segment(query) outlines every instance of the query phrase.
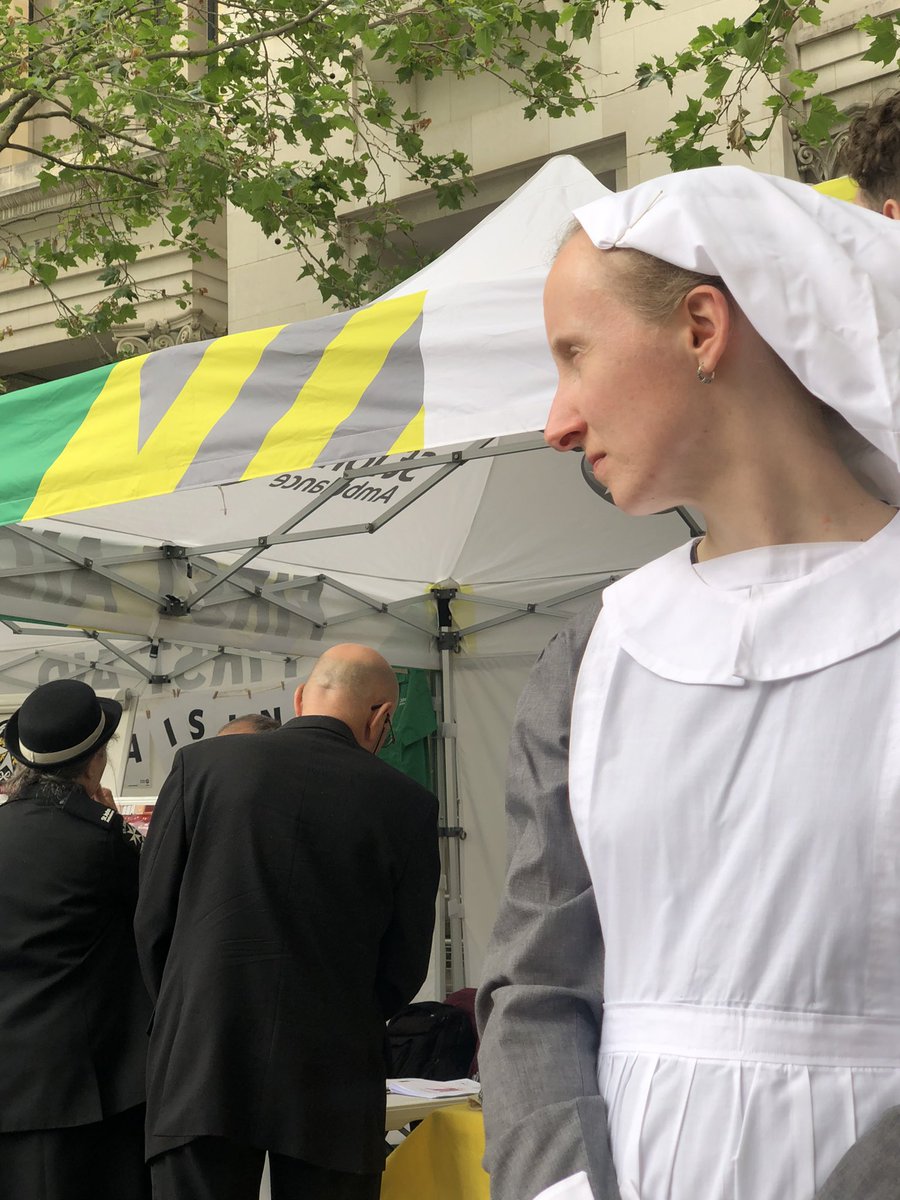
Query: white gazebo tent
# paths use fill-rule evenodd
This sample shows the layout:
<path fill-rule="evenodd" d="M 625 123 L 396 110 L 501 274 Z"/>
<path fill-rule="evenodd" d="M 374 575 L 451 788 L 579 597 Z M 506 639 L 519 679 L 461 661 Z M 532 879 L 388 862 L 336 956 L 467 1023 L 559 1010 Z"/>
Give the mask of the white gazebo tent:
<path fill-rule="evenodd" d="M 129 699 L 131 718 L 218 699 L 243 710 L 307 673 L 312 658 L 337 641 L 361 641 L 376 647 L 397 666 L 440 670 L 445 773 L 442 783 L 454 987 L 476 982 L 502 883 L 505 851 L 502 788 L 507 738 L 516 699 L 537 653 L 565 619 L 617 577 L 684 540 L 689 530 L 678 513 L 641 521 L 626 517 L 585 486 L 576 458 L 544 449 L 540 433 L 556 377 L 541 331 L 540 290 L 557 240 L 571 210 L 604 190 L 575 159 L 554 160 L 454 248 L 385 300 L 424 294 L 416 352 L 383 355 L 373 407 L 371 386 L 314 453 L 290 440 L 235 472 L 234 429 L 226 453 L 198 458 L 165 490 L 154 476 L 136 486 L 112 456 L 93 490 L 89 470 L 74 493 L 45 473 L 40 488 L 57 499 L 43 510 L 38 502 L 0 532 L 0 685 L 7 707 L 37 682 L 72 673 Z M 203 347 L 156 352 L 141 365 L 140 436 L 147 446 L 186 393 Z M 314 376 L 302 354 L 321 364 L 338 342 L 327 320 L 286 329 L 303 351 L 279 363 L 279 370 Z M 243 422 L 255 452 L 273 419 L 266 406 L 273 389 L 257 368 Z M 157 790 L 175 741 L 173 720 L 150 762 L 148 792 Z M 15 421 L 27 392 L 0 400 L 0 415 Z M 65 496 L 87 496 L 87 504 L 66 512 Z M 247 384 L 216 426 L 246 399 Z M 109 504 L 120 492 L 136 498 Z"/>

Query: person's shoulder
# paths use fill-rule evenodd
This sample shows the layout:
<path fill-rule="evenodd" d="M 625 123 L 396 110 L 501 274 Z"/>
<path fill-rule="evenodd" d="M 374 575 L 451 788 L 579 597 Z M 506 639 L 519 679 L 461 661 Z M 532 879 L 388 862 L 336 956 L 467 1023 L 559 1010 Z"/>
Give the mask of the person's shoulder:
<path fill-rule="evenodd" d="M 239 761 L 232 748 L 231 753 L 226 744 L 243 740 L 238 736 L 218 738 L 214 736 L 183 744 L 174 750 L 167 778 L 168 783 L 190 791 L 203 779 L 226 780 L 242 776 L 246 769 L 246 752 Z"/>
<path fill-rule="evenodd" d="M 602 609 L 603 599 L 602 594 L 596 596 L 575 616 L 568 621 L 550 640 L 537 659 L 532 674 L 532 680 L 541 683 L 547 683 L 560 676 L 567 680 L 578 668 L 599 615 Z"/>
<path fill-rule="evenodd" d="M 201 763 L 217 761 L 229 762 L 235 759 L 245 759 L 254 749 L 254 745 L 262 735 L 256 734 L 244 734 L 242 735 L 225 737 L 209 736 L 194 742 L 190 742 L 178 747 L 173 756 L 173 767 L 180 764 L 186 767 Z"/>
<path fill-rule="evenodd" d="M 387 783 L 401 788 L 406 794 L 423 798 L 433 798 L 433 793 L 415 779 L 394 765 L 385 761 L 374 754 L 370 754 L 366 751 L 362 751 L 366 756 L 373 770 Z"/>
<path fill-rule="evenodd" d="M 85 818 L 84 807 L 96 803 L 84 795 L 84 805 L 77 808 L 67 808 L 51 801 L 28 798 L 10 800 L 0 806 L 0 820 L 3 830 L 2 844 L 8 853 L 17 854 L 17 847 L 40 845 L 45 856 L 55 854 L 52 846 L 77 845 L 79 855 L 85 855 L 93 844 L 102 849 L 108 842 L 110 830 L 100 819 Z M 97 804 L 98 818 L 111 811 Z"/>
<path fill-rule="evenodd" d="M 0 822 L 6 830 L 11 830 L 19 828 L 26 824 L 26 817 L 31 824 L 34 812 L 42 807 L 31 803 L 27 800 L 6 800 L 0 807 Z"/>
<path fill-rule="evenodd" d="M 423 806 L 427 809 L 437 808 L 438 802 L 433 792 L 398 768 L 380 759 L 375 755 L 367 755 L 367 759 L 374 777 L 376 777 L 381 787 L 388 792 L 415 806 Z"/>
<path fill-rule="evenodd" d="M 183 770 L 196 765 L 211 757 L 214 752 L 210 750 L 210 746 L 215 742 L 215 738 L 207 738 L 194 742 L 190 742 L 176 748 L 173 754 L 171 765 L 171 771 Z"/>

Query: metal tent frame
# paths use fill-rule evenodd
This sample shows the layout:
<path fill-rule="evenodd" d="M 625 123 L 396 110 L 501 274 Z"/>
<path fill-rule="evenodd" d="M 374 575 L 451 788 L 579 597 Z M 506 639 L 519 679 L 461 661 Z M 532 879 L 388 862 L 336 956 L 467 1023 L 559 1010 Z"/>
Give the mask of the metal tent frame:
<path fill-rule="evenodd" d="M 0 548 L 24 542 L 37 561 L 0 568 L 0 594 L 5 581 L 22 585 L 35 576 L 60 582 L 71 573 L 120 588 L 159 615 L 158 628 L 141 632 L 142 619 L 127 620 L 120 631 L 100 628 L 103 615 L 92 628 L 74 628 L 5 616 L 0 622 L 26 645 L 31 638 L 58 643 L 52 657 L 70 665 L 73 677 L 112 670 L 138 687 L 177 685 L 179 677 L 222 656 L 241 655 L 290 663 L 307 655 L 254 647 L 246 636 L 229 643 L 216 636 L 205 640 L 201 626 L 190 622 L 193 614 L 240 603 L 276 610 L 316 635 L 369 615 L 411 627 L 431 641 L 440 680 L 440 768 L 438 786 L 447 899 L 445 918 L 449 935 L 451 987 L 465 986 L 464 914 L 459 844 L 466 834 L 460 823 L 453 660 L 468 636 L 534 615 L 563 620 L 573 615 L 565 605 L 602 590 L 627 570 L 607 573 L 585 585 L 563 587 L 547 599 L 511 598 L 466 589 L 465 600 L 476 609 L 475 619 L 461 625 L 453 608 L 460 593 L 456 580 L 441 581 L 425 597 L 420 593 L 387 602 L 325 572 L 293 574 L 283 564 L 261 571 L 251 566 L 279 546 L 375 533 L 469 462 L 511 454 L 550 453 L 539 434 L 504 441 L 485 440 L 415 461 L 403 460 L 403 470 L 429 473 L 371 522 L 309 528 L 308 519 L 358 480 L 383 473 L 395 460 L 383 457 L 368 466 L 346 466 L 340 476 L 273 529 L 257 536 L 189 546 L 163 541 L 155 546 L 88 554 L 79 540 L 73 543 L 57 531 L 16 524 L 0 530 Z M 26 692 L 33 685 L 15 672 L 48 651 L 33 649 L 0 664 L 0 682 Z M 326 617 L 306 600 L 311 590 L 342 600 L 343 610 Z M 139 575 L 157 572 L 157 587 L 149 586 Z M 688 513 L 680 513 L 691 532 L 697 530 Z M 56 620 L 67 615 L 51 604 Z M 84 658 L 85 643 L 92 643 L 90 657 Z"/>

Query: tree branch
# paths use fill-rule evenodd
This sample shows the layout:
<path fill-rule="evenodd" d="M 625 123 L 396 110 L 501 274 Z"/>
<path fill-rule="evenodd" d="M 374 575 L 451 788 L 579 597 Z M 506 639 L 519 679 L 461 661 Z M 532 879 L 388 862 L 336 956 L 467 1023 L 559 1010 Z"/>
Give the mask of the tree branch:
<path fill-rule="evenodd" d="M 120 140 L 150 153 L 159 154 L 159 148 L 152 143 L 144 141 L 129 134 L 122 130 L 113 131 L 102 127 L 102 126 L 81 114 L 74 114 L 70 108 L 63 106 L 59 114 L 65 117 L 73 123 L 102 138 L 109 141 L 116 141 Z"/>
<path fill-rule="evenodd" d="M 149 62 L 173 60 L 182 60 L 193 61 L 214 56 L 222 52 L 240 48 L 274 38 L 283 37 L 310 23 L 331 6 L 331 0 L 324 0 L 306 15 L 284 24 L 224 42 L 209 44 L 205 49 L 189 50 L 171 50 L 145 56 L 144 60 Z"/>
<path fill-rule="evenodd" d="M 25 93 L 19 101 L 14 103 L 9 107 L 7 116 L 0 126 L 0 149 L 13 146 L 8 140 L 15 131 L 23 117 L 39 102 L 40 98 L 32 93 Z"/>
<path fill-rule="evenodd" d="M 42 159 L 64 168 L 87 173 L 105 173 L 129 179 L 144 186 L 158 188 L 159 184 L 148 176 L 141 176 L 121 168 L 114 167 L 104 164 L 79 163 L 67 161 L 40 149 L 10 142 L 5 145 L 10 149 L 15 149 Z"/>

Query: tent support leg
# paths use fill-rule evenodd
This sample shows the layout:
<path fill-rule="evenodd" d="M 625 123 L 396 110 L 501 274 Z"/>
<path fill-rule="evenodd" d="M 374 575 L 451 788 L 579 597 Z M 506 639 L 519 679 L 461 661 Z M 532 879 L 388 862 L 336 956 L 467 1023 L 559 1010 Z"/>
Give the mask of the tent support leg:
<path fill-rule="evenodd" d="M 455 588 L 432 589 L 438 608 L 438 622 L 440 631 L 438 642 L 441 658 L 442 741 L 445 793 L 444 827 L 454 834 L 443 839 L 445 851 L 444 859 L 447 871 L 447 923 L 450 945 L 450 990 L 454 991 L 466 986 L 464 947 L 464 912 L 461 883 L 460 820 L 455 706 L 452 665 L 453 655 L 461 635 L 453 629 L 450 602 L 456 595 Z"/>
<path fill-rule="evenodd" d="M 465 986 L 465 971 L 463 929 L 464 913 L 461 890 L 460 838 L 456 835 L 445 838 L 447 870 L 447 921 L 450 943 L 450 990 L 454 991 Z M 459 825 L 459 805 L 456 732 L 456 715 L 453 695 L 452 652 L 445 648 L 441 653 L 441 673 L 443 720 L 442 739 L 446 793 L 446 826 L 455 830 Z"/>

